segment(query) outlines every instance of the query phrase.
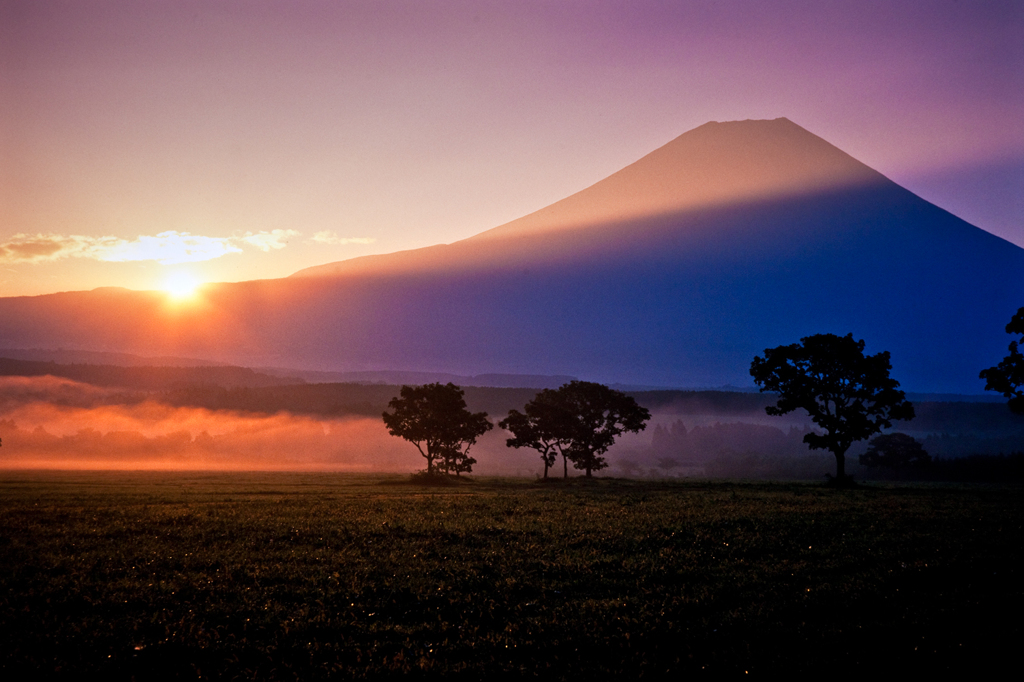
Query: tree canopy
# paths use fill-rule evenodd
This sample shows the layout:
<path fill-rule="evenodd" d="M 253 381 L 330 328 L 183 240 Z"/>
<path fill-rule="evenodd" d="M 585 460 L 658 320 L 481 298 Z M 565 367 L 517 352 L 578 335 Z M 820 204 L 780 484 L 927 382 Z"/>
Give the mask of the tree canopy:
<path fill-rule="evenodd" d="M 803 439 L 811 449 L 827 449 L 835 455 L 837 464 L 837 481 L 841 484 L 847 480 L 845 472 L 845 454 L 852 444 L 890 427 L 893 420 L 910 420 L 915 416 L 912 404 L 906 401 L 904 392 L 898 389 L 899 383 L 890 377 L 890 354 L 886 351 L 870 356 L 864 356 L 864 340 L 856 341 L 850 333 L 843 337 L 832 334 L 820 334 L 802 338 L 800 343 L 765 349 L 765 357 L 755 356 L 749 371 L 762 392 L 769 391 L 780 394 L 776 404 L 765 408 L 768 415 L 783 415 L 798 409 L 804 409 L 825 434 L 807 433 Z"/>
<path fill-rule="evenodd" d="M 525 414 L 514 410 L 498 425 L 513 432 L 514 437 L 507 440 L 509 447 L 531 447 L 539 451 L 545 464 L 545 477 L 549 467 L 554 464 L 556 453 L 563 456 L 564 476 L 567 476 L 567 462 L 571 461 L 576 469 L 584 470 L 589 478 L 594 471 L 608 466 L 603 456 L 621 433 L 642 431 L 651 415 L 648 410 L 638 405 L 633 398 L 601 384 L 581 381 L 573 381 L 555 390 L 545 389 L 524 407 Z"/>
<path fill-rule="evenodd" d="M 1008 399 L 1008 405 L 1014 413 L 1024 415 L 1024 354 L 1020 351 L 1024 344 L 1024 307 L 1021 307 L 1006 326 L 1006 332 L 1010 334 L 1020 334 L 1022 339 L 1010 341 L 1009 347 L 1009 354 L 996 366 L 980 371 L 980 378 L 985 379 L 986 383 L 985 389 L 1000 392 Z"/>
<path fill-rule="evenodd" d="M 393 412 L 383 412 L 383 420 L 390 434 L 411 441 L 427 461 L 427 474 L 470 472 L 476 460 L 468 456 L 469 449 L 478 438 L 494 426 L 487 420 L 486 413 L 470 413 L 466 407 L 463 390 L 451 383 L 445 385 L 434 383 L 421 386 L 402 386 L 400 396 L 392 399 L 388 406 Z"/>

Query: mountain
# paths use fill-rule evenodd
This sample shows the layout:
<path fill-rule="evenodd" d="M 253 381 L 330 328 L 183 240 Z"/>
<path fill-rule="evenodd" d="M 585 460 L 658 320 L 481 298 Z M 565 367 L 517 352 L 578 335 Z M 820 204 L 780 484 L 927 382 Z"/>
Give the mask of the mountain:
<path fill-rule="evenodd" d="M 979 393 L 978 371 L 999 361 L 1009 342 L 1002 329 L 1024 299 L 1024 251 L 930 204 L 792 122 L 778 119 L 707 124 L 687 133 L 595 185 L 525 217 L 453 244 L 343 261 L 304 270 L 289 278 L 210 286 L 199 306 L 174 306 L 157 293 L 109 289 L 0 300 L 0 347 L 55 347 L 197 357 L 244 365 L 290 366 L 337 371 L 406 370 L 471 375 L 489 373 L 567 375 L 607 382 L 675 386 L 749 384 L 749 361 L 766 348 L 818 333 L 852 334 L 867 341 L 867 352 L 891 351 L 894 376 L 910 391 Z"/>

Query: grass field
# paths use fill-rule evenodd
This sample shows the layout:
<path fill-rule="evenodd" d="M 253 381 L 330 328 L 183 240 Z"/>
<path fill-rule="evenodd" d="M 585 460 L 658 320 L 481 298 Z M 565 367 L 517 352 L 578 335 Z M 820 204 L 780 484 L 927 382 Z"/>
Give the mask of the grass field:
<path fill-rule="evenodd" d="M 62 473 L 6 472 L 0 475 L 0 675 L 9 680 L 43 676 L 77 679 L 89 671 L 110 679 L 360 679 L 444 674 L 450 677 L 636 678 L 704 674 L 818 673 L 980 671 L 1015 660 L 1022 632 L 1021 542 L 1024 513 L 1020 487 L 879 486 L 841 492 L 807 484 L 657 482 L 612 480 L 553 482 L 478 479 L 452 488 L 418 488 L 400 477 L 302 474 Z"/>

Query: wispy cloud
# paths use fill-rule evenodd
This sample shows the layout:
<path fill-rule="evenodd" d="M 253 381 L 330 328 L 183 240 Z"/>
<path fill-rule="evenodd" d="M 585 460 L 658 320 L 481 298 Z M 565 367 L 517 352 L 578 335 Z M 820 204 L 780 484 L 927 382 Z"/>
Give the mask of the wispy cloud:
<path fill-rule="evenodd" d="M 62 235 L 52 234 L 17 234 L 0 243 L 0 262 L 21 262 L 34 263 L 60 260 L 67 258 L 85 258 L 108 262 L 153 261 L 168 265 L 210 260 L 234 253 L 241 253 L 245 244 L 266 252 L 286 247 L 288 239 L 301 235 L 298 231 L 277 229 L 272 231 L 248 232 L 227 237 L 212 237 L 168 230 L 155 235 L 142 235 L 132 240 L 111 236 Z"/>
<path fill-rule="evenodd" d="M 314 234 L 309 242 L 331 245 L 358 244 L 368 244 L 373 243 L 376 239 L 363 237 L 340 237 L 332 231 L 321 231 Z"/>
<path fill-rule="evenodd" d="M 210 260 L 232 253 L 238 253 L 242 250 L 233 244 L 231 238 L 220 238 L 195 235 L 186 232 L 166 231 L 153 236 L 141 236 L 132 241 L 120 240 L 113 244 L 105 245 L 94 255 L 85 255 L 99 260 L 115 262 L 154 260 L 163 264 L 174 264 Z"/>
<path fill-rule="evenodd" d="M 293 230 L 276 229 L 268 232 L 265 231 L 256 233 L 246 232 L 244 236 L 235 238 L 240 241 L 256 247 L 265 252 L 272 250 L 282 249 L 286 246 L 289 239 L 300 235 L 299 231 Z"/>

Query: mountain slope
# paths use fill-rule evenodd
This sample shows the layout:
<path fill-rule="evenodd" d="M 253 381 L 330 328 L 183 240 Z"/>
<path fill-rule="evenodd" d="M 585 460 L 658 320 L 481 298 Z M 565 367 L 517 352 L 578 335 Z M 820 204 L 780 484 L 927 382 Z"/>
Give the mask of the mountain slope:
<path fill-rule="evenodd" d="M 895 377 L 913 391 L 977 392 L 983 387 L 976 374 L 1005 354 L 1004 324 L 1024 301 L 1024 252 L 921 199 L 786 119 L 707 124 L 687 133 L 603 181 L 533 214 L 454 244 L 356 259 L 305 270 L 287 279 L 211 286 L 202 305 L 190 309 L 169 307 L 158 294 L 110 290 L 0 300 L 0 345 L 82 348 L 203 357 L 242 364 L 289 365 L 338 370 L 401 369 L 476 374 L 491 372 L 573 375 L 600 381 L 669 385 L 747 384 L 750 359 L 765 348 L 824 331 L 865 338 L 869 352 L 891 350 Z"/>

